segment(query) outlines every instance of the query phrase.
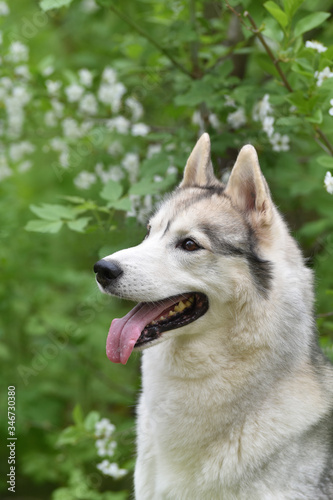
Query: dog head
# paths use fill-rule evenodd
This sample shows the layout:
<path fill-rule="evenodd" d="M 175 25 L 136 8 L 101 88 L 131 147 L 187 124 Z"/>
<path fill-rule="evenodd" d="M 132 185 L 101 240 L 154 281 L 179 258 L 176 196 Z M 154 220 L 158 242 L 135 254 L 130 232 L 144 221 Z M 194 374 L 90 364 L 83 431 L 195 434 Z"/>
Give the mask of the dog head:
<path fill-rule="evenodd" d="M 188 159 L 181 184 L 163 203 L 149 221 L 146 238 L 137 246 L 117 252 L 104 258 L 95 264 L 96 280 L 102 292 L 135 301 L 140 303 L 123 318 L 112 322 L 107 344 L 107 355 L 112 361 L 126 363 L 133 349 L 147 347 L 171 336 L 200 332 L 203 327 L 203 318 L 207 322 L 214 322 L 214 311 L 219 310 L 219 318 L 232 302 L 251 293 L 265 299 L 269 296 L 273 274 L 276 236 L 283 233 L 284 238 L 289 236 L 273 204 L 267 184 L 261 172 L 256 151 L 251 145 L 244 146 L 239 154 L 226 186 L 216 179 L 211 162 L 209 137 L 206 133 L 201 136 Z"/>

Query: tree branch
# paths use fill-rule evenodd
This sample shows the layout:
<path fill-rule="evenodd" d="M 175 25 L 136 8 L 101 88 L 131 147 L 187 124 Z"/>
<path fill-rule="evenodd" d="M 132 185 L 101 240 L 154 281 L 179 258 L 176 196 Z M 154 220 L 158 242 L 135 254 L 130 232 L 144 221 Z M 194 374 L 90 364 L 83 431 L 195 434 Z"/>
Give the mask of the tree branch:
<path fill-rule="evenodd" d="M 168 58 L 171 63 L 183 73 L 191 77 L 192 78 L 193 76 L 190 71 L 189 71 L 172 56 L 169 51 L 157 42 L 151 35 L 146 32 L 137 24 L 123 12 L 119 9 L 113 3 L 106 6 L 116 15 L 126 23 L 144 38 L 150 42 L 159 51 Z M 101 5 L 105 8 L 105 3 Z"/>

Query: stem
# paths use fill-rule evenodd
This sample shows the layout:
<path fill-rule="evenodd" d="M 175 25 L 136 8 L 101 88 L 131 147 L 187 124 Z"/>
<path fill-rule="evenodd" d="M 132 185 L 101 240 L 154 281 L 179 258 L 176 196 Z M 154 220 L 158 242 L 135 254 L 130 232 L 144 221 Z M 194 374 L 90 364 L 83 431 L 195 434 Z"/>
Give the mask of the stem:
<path fill-rule="evenodd" d="M 322 318 L 329 317 L 333 316 L 333 312 L 327 312 L 329 313 L 324 313 L 316 315 L 316 318 Z"/>
<path fill-rule="evenodd" d="M 198 47 L 199 43 L 197 39 L 196 41 L 192 41 L 190 45 L 191 56 L 192 66 L 192 75 L 197 78 L 202 76 L 201 73 L 199 65 L 198 51 Z M 195 0 L 189 0 L 190 21 L 191 23 L 192 28 L 196 33 L 196 17 Z"/>
<path fill-rule="evenodd" d="M 273 63 L 281 78 L 285 87 L 287 88 L 289 92 L 293 93 L 293 90 L 288 81 L 279 64 L 279 60 L 275 58 L 275 57 L 270 48 L 266 42 L 262 34 L 256 25 L 251 15 L 246 11 L 243 16 L 248 18 L 253 28 L 253 32 L 259 39 L 264 47 L 266 51 Z"/>
<path fill-rule="evenodd" d="M 143 37 L 149 41 L 153 45 L 163 54 L 169 59 L 169 61 L 183 73 L 191 77 L 193 75 L 171 55 L 168 50 L 163 47 L 151 36 L 146 32 L 137 24 L 130 18 L 120 10 L 112 3 L 107 7 L 115 14 L 132 28 Z"/>

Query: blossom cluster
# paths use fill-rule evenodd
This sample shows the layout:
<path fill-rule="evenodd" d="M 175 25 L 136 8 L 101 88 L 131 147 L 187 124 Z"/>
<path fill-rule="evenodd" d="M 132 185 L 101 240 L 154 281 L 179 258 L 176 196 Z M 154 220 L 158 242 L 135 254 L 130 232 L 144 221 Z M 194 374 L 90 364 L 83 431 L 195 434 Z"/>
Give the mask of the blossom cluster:
<path fill-rule="evenodd" d="M 325 176 L 324 181 L 325 187 L 327 191 L 329 194 L 333 194 L 333 177 L 331 173 L 331 172 L 328 171 Z"/>
<path fill-rule="evenodd" d="M 103 418 L 95 424 L 95 430 L 96 444 L 97 452 L 98 456 L 105 457 L 113 457 L 114 455 L 117 444 L 112 437 L 115 430 L 115 426 L 111 423 L 109 419 Z M 125 469 L 121 469 L 116 462 L 111 462 L 105 458 L 101 463 L 97 464 L 97 467 L 103 474 L 108 475 L 116 479 L 120 478 L 127 474 L 128 471 Z"/>
<path fill-rule="evenodd" d="M 235 109 L 235 111 L 230 112 L 227 116 L 227 122 L 232 129 L 236 130 L 244 126 L 247 122 L 244 108 L 242 107 L 237 108 L 237 106 L 235 102 L 230 96 L 226 95 L 225 98 L 225 105 L 226 107 L 230 107 Z"/>
<path fill-rule="evenodd" d="M 272 114 L 273 110 L 269 101 L 269 95 L 265 94 L 262 100 L 259 101 L 255 106 L 253 110 L 253 120 L 261 122 L 263 130 L 267 135 L 270 142 L 272 146 L 273 151 L 279 152 L 284 151 L 288 151 L 290 148 L 289 144 L 290 140 L 288 135 L 283 135 L 278 132 L 275 132 L 274 128 L 274 124 L 275 120 Z"/>

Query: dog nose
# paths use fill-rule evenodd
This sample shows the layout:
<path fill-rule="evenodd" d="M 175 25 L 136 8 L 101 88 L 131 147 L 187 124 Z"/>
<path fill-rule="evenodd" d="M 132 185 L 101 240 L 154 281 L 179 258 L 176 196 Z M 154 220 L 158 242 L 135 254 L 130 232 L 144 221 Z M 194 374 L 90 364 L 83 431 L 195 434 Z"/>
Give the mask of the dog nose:
<path fill-rule="evenodd" d="M 111 284 L 111 282 L 121 275 L 123 271 L 117 262 L 113 261 L 108 261 L 104 259 L 100 259 L 94 266 L 94 271 L 96 274 L 96 279 L 101 285 L 105 287 Z"/>

